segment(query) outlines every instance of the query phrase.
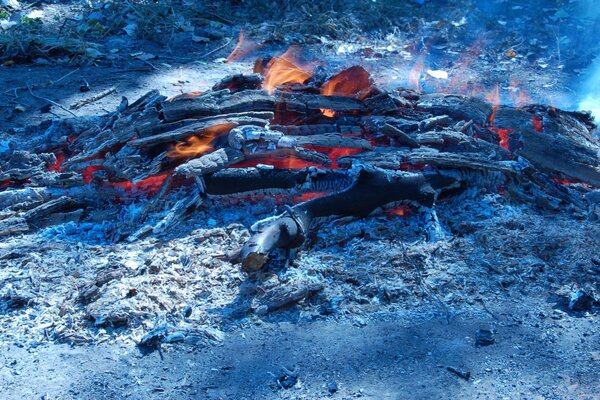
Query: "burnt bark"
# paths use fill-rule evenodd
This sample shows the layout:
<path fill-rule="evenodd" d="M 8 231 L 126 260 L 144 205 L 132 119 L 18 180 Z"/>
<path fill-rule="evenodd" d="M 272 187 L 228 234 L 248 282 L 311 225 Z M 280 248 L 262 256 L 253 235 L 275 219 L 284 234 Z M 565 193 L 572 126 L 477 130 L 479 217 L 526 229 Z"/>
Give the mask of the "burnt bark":
<path fill-rule="evenodd" d="M 442 191 L 457 187 L 458 183 L 456 179 L 436 173 L 432 174 L 395 172 L 374 168 L 364 168 L 359 171 L 353 184 L 343 191 L 301 203 L 291 208 L 285 213 L 272 220 L 268 220 L 246 243 L 241 251 L 242 267 L 249 272 L 256 271 L 263 267 L 272 251 L 278 248 L 292 248 L 297 247 L 303 243 L 306 233 L 315 219 L 333 216 L 366 216 L 376 209 L 390 203 L 403 200 L 413 201 L 426 206 L 431 206 Z"/>

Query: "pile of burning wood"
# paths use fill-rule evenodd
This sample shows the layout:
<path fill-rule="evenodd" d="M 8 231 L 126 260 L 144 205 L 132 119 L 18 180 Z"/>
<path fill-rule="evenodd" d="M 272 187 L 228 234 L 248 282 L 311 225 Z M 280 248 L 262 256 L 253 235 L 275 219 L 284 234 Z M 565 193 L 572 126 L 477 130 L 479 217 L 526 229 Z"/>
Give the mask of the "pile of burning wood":
<path fill-rule="evenodd" d="M 11 145 L 0 158 L 0 235 L 13 235 L 69 220 L 87 220 L 106 204 L 121 204 L 142 196 L 148 198 L 145 207 L 120 233 L 118 238 L 132 240 L 162 232 L 208 198 L 257 194 L 278 196 L 289 205 L 283 213 L 253 225 L 254 234 L 237 255 L 246 271 L 260 270 L 274 249 L 300 247 L 315 221 L 342 216 L 364 216 L 381 207 L 415 206 L 433 208 L 436 203 L 469 187 L 500 192 L 513 199 L 551 210 L 562 209 L 596 218 L 600 181 L 599 142 L 594 133 L 595 127 L 588 114 L 535 105 L 519 108 L 505 107 L 472 97 L 448 94 L 422 94 L 401 88 L 389 93 L 378 89 L 365 69 L 355 66 L 328 78 L 324 73 L 310 73 L 287 54 L 257 63 L 253 74 L 229 76 L 204 93 L 192 93 L 168 99 L 153 90 L 130 105 L 125 98 L 116 111 L 99 117 L 65 119 L 15 132 Z M 162 206 L 162 198 L 173 189 L 187 192 L 156 225 L 145 223 L 149 214 Z"/>

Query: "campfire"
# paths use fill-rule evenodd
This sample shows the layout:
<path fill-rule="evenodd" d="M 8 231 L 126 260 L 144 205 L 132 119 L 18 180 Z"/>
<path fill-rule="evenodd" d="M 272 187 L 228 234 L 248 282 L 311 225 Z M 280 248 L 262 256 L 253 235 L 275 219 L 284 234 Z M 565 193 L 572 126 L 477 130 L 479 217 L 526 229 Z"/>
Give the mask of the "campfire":
<path fill-rule="evenodd" d="M 410 209 L 435 214 L 436 204 L 467 189 L 499 193 L 517 203 L 526 203 L 550 210 L 569 209 L 580 214 L 595 209 L 596 187 L 600 186 L 599 142 L 593 133 L 595 126 L 588 114 L 521 102 L 514 107 L 500 105 L 498 86 L 485 99 L 446 93 L 423 94 L 414 89 L 379 90 L 366 70 L 358 65 L 327 76 L 314 74 L 315 64 L 298 62 L 295 47 L 279 56 L 257 60 L 253 74 L 228 76 L 203 93 L 191 93 L 168 99 L 153 90 L 131 104 L 125 98 L 115 112 L 89 119 L 67 119 L 30 129 L 44 132 L 2 161 L 0 202 L 4 210 L 0 235 L 13 235 L 68 220 L 82 221 L 109 203 L 125 204 L 139 197 L 150 199 L 136 218 L 118 232 L 114 239 L 130 241 L 166 231 L 205 201 L 231 197 L 276 196 L 282 211 L 252 226 L 253 236 L 230 258 L 239 260 L 244 270 L 251 272 L 263 267 L 274 250 L 302 247 L 310 230 L 323 221 L 349 216 L 360 217 L 386 209 L 398 216 Z M 171 191 L 186 193 L 155 226 L 146 224 L 147 215 L 161 207 L 161 199 Z M 230 59 L 244 50 L 236 48 Z"/>

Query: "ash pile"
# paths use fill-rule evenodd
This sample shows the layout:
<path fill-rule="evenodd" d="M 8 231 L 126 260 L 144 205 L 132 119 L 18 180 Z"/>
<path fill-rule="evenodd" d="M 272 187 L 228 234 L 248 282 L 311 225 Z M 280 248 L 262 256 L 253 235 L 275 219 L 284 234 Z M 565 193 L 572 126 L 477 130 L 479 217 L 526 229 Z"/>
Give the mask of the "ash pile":
<path fill-rule="evenodd" d="M 96 117 L 63 119 L 4 133 L 0 163 L 1 313 L 3 335 L 30 346 L 45 341 L 76 343 L 129 340 L 148 345 L 183 342 L 195 345 L 219 342 L 224 332 L 249 323 L 349 318 L 362 325 L 376 313 L 405 313 L 413 318 L 459 312 L 486 313 L 486 301 L 535 292 L 568 300 L 574 285 L 591 300 L 575 312 L 597 312 L 596 289 L 592 283 L 600 264 L 594 253 L 598 243 L 600 207 L 600 145 L 591 116 L 537 104 L 516 108 L 461 95 L 423 94 L 401 88 L 388 93 L 377 88 L 363 67 L 352 67 L 329 77 L 323 70 L 313 74 L 288 54 L 256 62 L 255 74 L 228 76 L 206 93 L 192 93 L 168 99 L 153 90 L 131 104 L 125 98 L 114 112 Z"/>

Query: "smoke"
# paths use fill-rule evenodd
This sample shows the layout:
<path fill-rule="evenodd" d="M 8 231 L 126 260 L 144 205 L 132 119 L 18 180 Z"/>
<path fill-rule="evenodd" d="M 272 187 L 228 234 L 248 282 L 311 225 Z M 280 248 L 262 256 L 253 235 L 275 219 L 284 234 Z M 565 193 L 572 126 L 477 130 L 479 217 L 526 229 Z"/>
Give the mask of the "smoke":
<path fill-rule="evenodd" d="M 579 110 L 591 111 L 596 120 L 600 120 L 600 55 L 591 65 L 588 69 L 582 82 L 580 91 L 582 99 L 579 104 Z"/>
<path fill-rule="evenodd" d="M 591 111 L 596 120 L 600 120 L 600 52 L 596 51 L 595 58 L 584 71 L 580 76 L 580 79 L 577 92 L 580 100 L 578 106 L 579 110 Z M 596 0 L 580 0 L 576 3 L 578 6 L 577 11 L 578 17 L 581 23 L 588 26 L 587 32 L 582 32 L 576 43 L 581 50 L 588 49 L 598 49 L 598 34 L 600 34 L 600 9 Z"/>

